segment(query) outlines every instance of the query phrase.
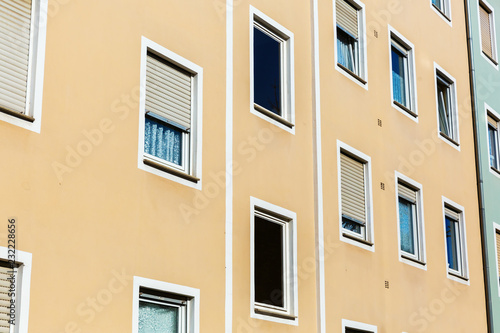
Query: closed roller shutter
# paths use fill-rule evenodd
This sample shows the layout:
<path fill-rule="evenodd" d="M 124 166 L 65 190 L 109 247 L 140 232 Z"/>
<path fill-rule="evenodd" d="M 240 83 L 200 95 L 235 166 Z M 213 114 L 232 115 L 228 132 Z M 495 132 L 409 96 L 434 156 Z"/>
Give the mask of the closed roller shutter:
<path fill-rule="evenodd" d="M 416 192 L 415 190 L 411 189 L 404 185 L 398 183 L 398 191 L 399 195 L 404 197 L 406 199 L 415 203 L 417 201 Z"/>
<path fill-rule="evenodd" d="M 31 14 L 31 0 L 2 0 L 0 3 L 0 107 L 16 112 L 26 114 L 26 105 L 30 38 Z"/>
<path fill-rule="evenodd" d="M 366 223 L 365 187 L 364 164 L 342 153 L 341 154 L 341 196 L 342 214 L 363 223 Z"/>
<path fill-rule="evenodd" d="M 490 57 L 493 58 L 492 41 L 491 37 L 492 37 L 490 17 L 490 11 L 480 3 L 480 15 L 481 33 L 482 51 Z"/>
<path fill-rule="evenodd" d="M 191 127 L 191 75 L 171 64 L 153 55 L 148 53 L 147 60 L 146 83 L 146 111 L 152 112 L 177 124 L 188 129 Z"/>
<path fill-rule="evenodd" d="M 347 32 L 356 38 L 358 38 L 358 10 L 351 5 L 350 3 L 344 0 L 336 0 L 336 15 L 337 25 L 338 25 Z"/>
<path fill-rule="evenodd" d="M 498 269 L 499 277 L 500 275 L 500 231 L 497 230 L 496 233 L 496 247 L 497 253 Z"/>

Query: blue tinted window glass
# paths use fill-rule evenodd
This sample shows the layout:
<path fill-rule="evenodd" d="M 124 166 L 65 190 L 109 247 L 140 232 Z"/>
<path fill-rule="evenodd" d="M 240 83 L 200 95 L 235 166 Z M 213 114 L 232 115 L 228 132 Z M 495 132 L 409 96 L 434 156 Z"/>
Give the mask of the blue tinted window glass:
<path fill-rule="evenodd" d="M 342 227 L 347 230 L 360 234 L 362 233 L 362 225 L 353 221 L 350 219 L 343 216 L 342 219 Z"/>
<path fill-rule="evenodd" d="M 446 224 L 446 238 L 447 252 L 448 262 L 449 268 L 455 270 L 459 271 L 458 250 L 457 227 L 458 222 L 448 217 L 445 218 Z"/>
<path fill-rule="evenodd" d="M 490 159 L 490 165 L 496 168 L 498 168 L 498 164 L 497 147 L 498 143 L 497 142 L 497 130 L 492 127 L 493 126 L 488 126 L 489 147 Z"/>
<path fill-rule="evenodd" d="M 406 58 L 398 50 L 393 47 L 391 52 L 392 62 L 392 68 L 393 90 L 393 94 L 394 100 L 408 108 L 406 92 L 407 88 L 407 79 L 405 71 L 405 64 Z"/>
<path fill-rule="evenodd" d="M 411 254 L 415 254 L 414 237 L 413 204 L 399 197 L 399 212 L 400 232 L 401 246 L 401 250 Z"/>
<path fill-rule="evenodd" d="M 352 72 L 359 75 L 357 63 L 358 63 L 357 58 L 358 51 L 357 48 L 357 40 L 340 28 L 337 28 L 337 57 L 338 63 L 348 69 Z"/>
<path fill-rule="evenodd" d="M 147 302 L 139 302 L 139 333 L 175 333 L 179 332 L 178 321 L 179 312 L 178 308 L 165 305 L 155 304 Z"/>
<path fill-rule="evenodd" d="M 145 123 L 145 132 L 144 149 L 145 153 L 152 155 L 167 161 L 178 165 L 182 165 L 182 131 L 172 126 L 168 125 L 146 116 Z"/>
<path fill-rule="evenodd" d="M 254 102 L 268 110 L 278 115 L 282 115 L 281 106 L 281 43 L 259 29 L 254 27 Z"/>

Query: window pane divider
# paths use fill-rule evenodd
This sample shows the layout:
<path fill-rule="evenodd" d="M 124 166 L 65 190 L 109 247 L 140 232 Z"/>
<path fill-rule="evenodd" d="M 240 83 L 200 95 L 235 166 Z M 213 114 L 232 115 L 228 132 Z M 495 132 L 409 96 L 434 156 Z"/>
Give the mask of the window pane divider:
<path fill-rule="evenodd" d="M 365 84 L 368 82 L 366 81 L 358 75 L 356 74 L 346 67 L 339 63 L 337 63 L 337 65 L 349 74 L 353 76 L 356 79 L 362 83 Z"/>
<path fill-rule="evenodd" d="M 196 182 L 200 181 L 200 179 L 196 177 L 190 175 L 184 172 L 155 161 L 148 159 L 144 158 L 143 160 L 144 164 L 148 165 L 150 166 L 161 170 L 167 172 L 174 174 L 179 177 L 186 179 L 190 181 Z"/>

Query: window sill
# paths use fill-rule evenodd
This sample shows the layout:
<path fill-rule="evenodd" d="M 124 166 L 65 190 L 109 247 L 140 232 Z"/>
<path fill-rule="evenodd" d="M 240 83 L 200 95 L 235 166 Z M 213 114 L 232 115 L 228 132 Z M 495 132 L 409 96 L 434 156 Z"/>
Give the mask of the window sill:
<path fill-rule="evenodd" d="M 483 51 L 482 50 L 482 54 L 496 66 L 498 66 L 498 61 L 494 59 L 489 55 Z"/>
<path fill-rule="evenodd" d="M 361 82 L 364 85 L 368 84 L 367 83 L 367 81 L 366 81 L 362 78 L 347 68 L 339 63 L 337 63 L 338 67 L 345 71 L 346 72 L 357 80 Z"/>
<path fill-rule="evenodd" d="M 496 168 L 492 166 L 489 168 L 495 173 L 500 176 L 500 170 L 499 170 Z"/>
<path fill-rule="evenodd" d="M 259 105 L 255 103 L 254 104 L 254 109 L 259 112 L 271 118 L 276 121 L 277 121 L 286 126 L 290 128 L 293 128 L 294 126 L 295 125 L 284 118 L 274 113 Z"/>
<path fill-rule="evenodd" d="M 32 117 L 27 115 L 2 107 L 0 107 L 0 112 L 2 112 L 11 116 L 33 123 L 36 120 Z"/>
<path fill-rule="evenodd" d="M 262 315 L 275 317 L 288 320 L 295 320 L 299 317 L 285 313 L 282 313 L 278 311 L 274 311 L 266 308 L 257 307 L 256 306 L 254 310 L 256 314 Z"/>
<path fill-rule="evenodd" d="M 432 5 L 436 11 L 438 11 L 443 17 L 444 18 L 449 22 L 451 23 L 451 20 L 446 13 L 443 12 L 440 8 L 433 4 Z"/>
<path fill-rule="evenodd" d="M 403 254 L 401 254 L 401 258 L 412 261 L 413 262 L 421 265 L 424 266 L 426 265 L 426 263 L 422 261 L 411 257 Z"/>
<path fill-rule="evenodd" d="M 342 235 L 343 237 L 348 238 L 352 240 L 356 241 L 369 246 L 373 246 L 374 244 L 364 239 L 359 238 L 348 233 L 343 232 Z"/>
<path fill-rule="evenodd" d="M 393 104 L 397 107 L 401 109 L 409 114 L 414 117 L 417 118 L 418 116 L 417 114 L 405 106 L 396 101 L 393 101 Z"/>
<path fill-rule="evenodd" d="M 439 133 L 440 135 L 441 136 L 449 141 L 458 147 L 459 146 L 461 145 L 456 141 L 448 136 L 442 132 Z"/>
<path fill-rule="evenodd" d="M 147 165 L 155 168 L 160 170 L 174 175 L 179 177 L 196 183 L 200 181 L 200 179 L 196 177 L 190 175 L 183 172 L 167 166 L 157 162 L 144 158 L 143 163 Z"/>
<path fill-rule="evenodd" d="M 450 275 L 454 277 L 458 278 L 464 281 L 469 281 L 469 279 L 459 274 L 449 271 L 448 270 L 448 275 Z"/>

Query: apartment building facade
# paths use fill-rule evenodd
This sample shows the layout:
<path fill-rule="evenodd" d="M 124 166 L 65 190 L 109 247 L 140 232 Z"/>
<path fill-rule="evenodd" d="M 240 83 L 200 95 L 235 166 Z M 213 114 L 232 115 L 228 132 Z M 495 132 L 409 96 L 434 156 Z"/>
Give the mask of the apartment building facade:
<path fill-rule="evenodd" d="M 399 0 L 371 2 L 355 0 L 303 1 L 221 0 L 154 1 L 0 0 L 0 136 L 2 201 L 5 230 L 0 232 L 1 332 L 239 332 L 486 332 L 487 328 L 470 93 L 464 5 L 450 0 L 414 2 Z M 16 304 L 13 319 L 10 303 Z"/>
<path fill-rule="evenodd" d="M 469 48 L 474 98 L 478 172 L 478 182 L 481 195 L 483 234 L 485 253 L 485 271 L 489 310 L 489 316 L 492 327 L 492 332 L 500 332 L 500 275 L 499 271 L 500 247 L 500 208 L 498 204 L 500 196 L 500 179 L 498 125 L 500 118 L 498 110 L 500 106 L 498 84 L 496 84 L 500 79 L 498 71 L 498 50 L 496 32 L 498 21 L 496 14 L 499 10 L 500 4 L 494 1 L 468 1 L 468 18 L 470 42 Z"/>

